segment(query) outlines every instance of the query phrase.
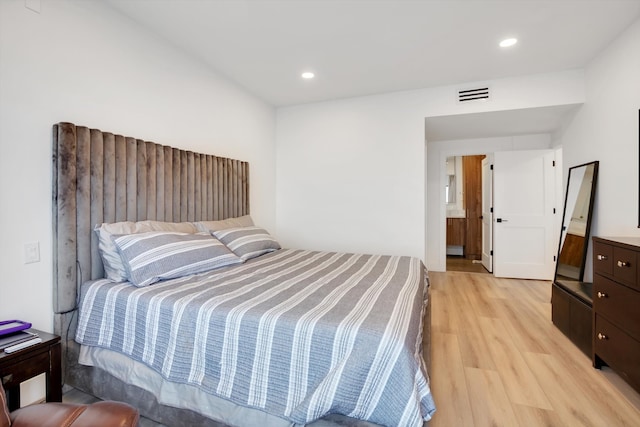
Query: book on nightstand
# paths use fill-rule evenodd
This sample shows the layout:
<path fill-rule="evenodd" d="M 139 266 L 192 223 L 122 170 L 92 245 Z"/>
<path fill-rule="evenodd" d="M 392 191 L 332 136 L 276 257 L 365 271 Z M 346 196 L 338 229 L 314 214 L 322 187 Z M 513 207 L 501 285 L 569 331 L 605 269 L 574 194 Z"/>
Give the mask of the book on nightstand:
<path fill-rule="evenodd" d="M 12 352 L 7 350 L 12 350 L 12 347 L 17 347 L 21 344 L 27 346 L 27 344 L 32 345 L 41 342 L 41 340 L 36 333 L 28 331 L 21 331 L 6 335 L 0 336 L 0 350 L 4 350 L 6 352 Z M 25 347 L 20 346 L 21 349 Z"/>

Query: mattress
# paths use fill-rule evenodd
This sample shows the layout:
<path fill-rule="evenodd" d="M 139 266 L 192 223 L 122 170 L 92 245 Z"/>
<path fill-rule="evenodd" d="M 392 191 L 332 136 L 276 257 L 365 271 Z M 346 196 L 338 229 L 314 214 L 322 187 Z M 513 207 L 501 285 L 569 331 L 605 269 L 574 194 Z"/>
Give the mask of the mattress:
<path fill-rule="evenodd" d="M 428 276 L 422 263 L 416 258 L 364 255 L 284 249 L 252 259 L 241 265 L 219 269 L 197 275 L 168 280 L 144 288 L 102 280 L 85 283 L 82 288 L 76 341 L 86 347 L 109 349 L 147 366 L 166 381 L 192 386 L 208 394 L 240 406 L 256 409 L 294 424 L 307 424 L 331 414 L 339 414 L 385 426 L 420 426 L 436 411 L 422 354 L 422 318 L 428 292 Z"/>

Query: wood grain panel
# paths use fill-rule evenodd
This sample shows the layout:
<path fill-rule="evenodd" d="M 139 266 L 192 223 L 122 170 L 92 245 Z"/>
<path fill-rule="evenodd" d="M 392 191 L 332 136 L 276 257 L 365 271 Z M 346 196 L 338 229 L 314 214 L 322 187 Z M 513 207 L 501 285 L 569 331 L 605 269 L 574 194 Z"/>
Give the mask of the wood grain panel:
<path fill-rule="evenodd" d="M 458 339 L 456 335 L 432 331 L 432 347 L 437 350 L 432 353 L 432 357 L 434 368 L 430 378 L 434 389 L 439 389 L 440 393 L 436 400 L 437 410 L 429 426 L 474 426 L 474 419 L 469 398 L 470 394 L 467 387 Z M 455 401 L 455 406 L 449 403 Z"/>
<path fill-rule="evenodd" d="M 502 378 L 506 389 L 511 398 L 512 402 L 531 406 L 543 409 L 552 409 L 551 404 L 530 369 L 527 365 L 521 353 L 510 339 L 505 327 L 501 321 L 495 319 L 483 318 L 479 318 L 479 322 L 488 339 L 492 344 L 490 348 L 493 357 L 496 364 L 506 368 L 502 372 Z"/>
<path fill-rule="evenodd" d="M 558 260 L 559 263 L 581 268 L 583 259 L 585 253 L 584 251 L 585 237 L 568 233 L 565 238 Z"/>
<path fill-rule="evenodd" d="M 640 395 L 609 369 L 601 371 L 593 368 L 590 360 L 551 323 L 551 282 L 528 280 L 498 279 L 488 274 L 453 272 L 430 272 L 432 316 L 432 344 L 433 364 L 431 372 L 431 388 L 438 409 L 428 427 L 471 426 L 637 426 L 640 419 Z M 485 347 L 488 359 L 483 360 L 475 353 Z M 481 304 L 483 308 L 477 309 L 475 304 Z"/>
<path fill-rule="evenodd" d="M 466 211 L 466 232 L 465 257 L 468 259 L 481 259 L 482 251 L 482 222 L 481 218 L 482 212 L 482 159 L 486 156 L 482 155 L 476 156 L 463 156 L 463 170 L 464 204 Z"/>
<path fill-rule="evenodd" d="M 513 410 L 517 418 L 517 424 L 512 424 L 522 427 L 534 427 L 547 426 L 551 427 L 564 425 L 559 414 L 552 410 L 548 410 L 515 404 L 516 405 L 512 405 Z"/>
<path fill-rule="evenodd" d="M 626 333 L 637 340 L 640 340 L 640 311 L 638 305 L 640 296 L 637 291 L 629 287 L 621 286 L 615 282 L 597 274 L 594 278 L 594 295 L 603 295 L 594 299 L 594 308 L 598 314 L 605 316 L 612 322 L 618 326 L 624 329 Z"/>
<path fill-rule="evenodd" d="M 572 420 L 572 422 L 564 425 L 597 426 L 615 425 L 608 423 L 594 407 L 590 404 L 589 399 L 582 392 L 580 384 L 570 377 L 563 374 L 561 366 L 556 361 L 555 357 L 549 355 L 534 353 L 523 353 L 529 367 L 535 374 L 538 381 L 545 390 L 547 395 L 552 403 L 552 407 L 547 409 L 552 409 L 558 413 L 563 420 Z M 568 394 L 562 389 L 565 387 L 581 392 Z M 558 383 L 559 378 L 563 378 L 561 387 Z"/>
<path fill-rule="evenodd" d="M 446 245 L 465 246 L 466 244 L 466 218 L 447 218 L 446 239 Z"/>
<path fill-rule="evenodd" d="M 514 412 L 498 372 L 489 370 L 470 368 L 465 368 L 465 374 L 467 381 L 467 387 L 471 395 L 480 396 L 487 396 L 483 399 L 477 399 L 471 400 L 474 421 L 476 425 L 489 426 L 496 426 L 500 425 L 509 426 L 514 426 L 518 423 Z"/>

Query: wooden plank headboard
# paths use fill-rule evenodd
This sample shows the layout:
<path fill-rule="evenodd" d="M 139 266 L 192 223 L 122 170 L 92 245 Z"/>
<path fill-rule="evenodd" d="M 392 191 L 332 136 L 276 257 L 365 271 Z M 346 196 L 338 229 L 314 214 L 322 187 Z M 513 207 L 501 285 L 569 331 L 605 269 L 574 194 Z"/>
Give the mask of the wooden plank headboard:
<path fill-rule="evenodd" d="M 61 335 L 68 333 L 71 315 L 77 304 L 78 289 L 83 281 L 105 277 L 99 253 L 95 225 L 108 222 L 152 220 L 176 222 L 225 219 L 249 214 L 249 166 L 247 162 L 191 152 L 68 123 L 60 123 L 53 126 L 53 285 L 54 331 Z"/>

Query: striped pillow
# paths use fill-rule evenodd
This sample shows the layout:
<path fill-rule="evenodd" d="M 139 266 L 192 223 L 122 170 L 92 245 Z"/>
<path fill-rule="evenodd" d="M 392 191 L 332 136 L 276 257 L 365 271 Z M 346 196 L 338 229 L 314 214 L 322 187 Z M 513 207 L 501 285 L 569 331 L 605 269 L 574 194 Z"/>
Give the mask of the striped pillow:
<path fill-rule="evenodd" d="M 146 232 L 137 234 L 114 236 L 113 240 L 120 253 L 130 282 L 138 287 L 143 287 L 162 280 L 190 275 L 233 264 L 243 263 L 240 259 L 219 241 L 207 233 L 199 233 L 193 234 L 173 232 Z"/>
<path fill-rule="evenodd" d="M 127 272 L 119 252 L 113 241 L 112 236 L 116 235 L 133 234 L 155 231 L 189 233 L 195 233 L 198 231 L 194 224 L 188 222 L 176 223 L 147 220 L 143 221 L 135 222 L 128 221 L 113 223 L 104 223 L 94 228 L 99 240 L 98 247 L 102 259 L 106 277 L 111 280 L 117 282 L 122 282 L 127 281 Z"/>
<path fill-rule="evenodd" d="M 282 248 L 278 242 L 265 230 L 259 227 L 253 226 L 249 227 L 245 227 L 231 228 L 213 232 L 213 235 L 222 242 L 238 256 L 245 261 L 263 254 L 277 250 Z"/>

